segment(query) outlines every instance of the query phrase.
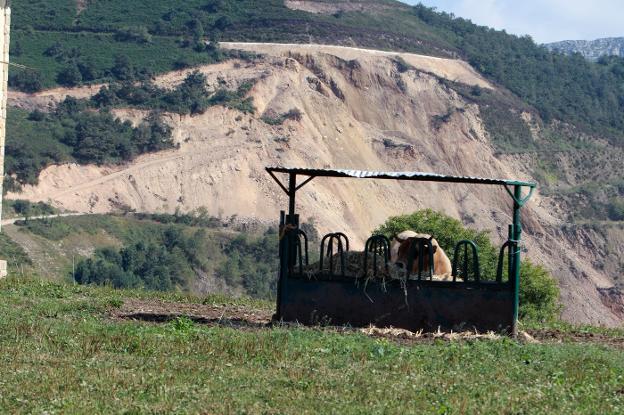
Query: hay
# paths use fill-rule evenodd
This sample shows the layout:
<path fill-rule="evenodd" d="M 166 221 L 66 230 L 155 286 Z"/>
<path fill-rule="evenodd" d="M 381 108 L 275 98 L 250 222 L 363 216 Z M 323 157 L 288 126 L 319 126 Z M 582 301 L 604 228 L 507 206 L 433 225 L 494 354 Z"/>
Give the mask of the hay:
<path fill-rule="evenodd" d="M 436 332 L 422 332 L 424 331 L 413 332 L 408 330 L 390 327 L 388 328 L 379 328 L 372 325 L 366 328 L 362 328 L 358 331 L 368 336 L 395 339 L 416 340 L 439 339 L 447 341 L 472 340 L 497 340 L 503 337 L 492 331 L 481 333 L 474 331 L 455 331 L 446 332 L 439 330 Z"/>
<path fill-rule="evenodd" d="M 345 265 L 344 276 L 350 278 L 367 280 L 376 278 L 384 280 L 389 279 L 404 279 L 405 272 L 392 263 L 388 263 L 386 267 L 383 257 L 377 254 L 369 253 L 367 260 L 368 266 L 365 275 L 364 258 L 364 252 L 349 251 L 344 253 L 344 259 Z M 326 275 L 330 274 L 330 262 L 333 270 L 333 275 L 338 276 L 342 275 L 342 265 L 339 253 L 335 254 L 330 258 L 323 258 L 323 270 L 320 269 L 320 261 L 304 267 L 303 274 L 309 278 L 313 278 L 321 274 Z M 375 256 L 376 258 L 376 268 L 375 265 Z"/>
<path fill-rule="evenodd" d="M 390 262 L 386 265 L 382 255 L 372 253 L 368 253 L 367 260 L 368 265 L 365 273 L 364 260 L 364 252 L 352 251 L 344 252 L 345 271 L 344 277 L 367 281 L 372 280 L 390 281 L 393 280 L 406 281 L 406 272 L 404 268 L 398 266 L 394 263 Z M 323 258 L 323 270 L 320 269 L 320 260 L 314 263 L 303 267 L 303 275 L 310 279 L 319 279 L 320 276 L 325 276 L 330 274 L 330 258 Z M 334 276 L 342 276 L 342 266 L 339 253 L 332 256 L 331 261 Z M 449 281 L 449 275 L 434 275 L 432 280 L 441 281 Z M 417 280 L 419 275 L 413 274 L 408 278 L 411 280 Z M 423 272 L 422 278 L 427 279 L 428 275 Z"/>

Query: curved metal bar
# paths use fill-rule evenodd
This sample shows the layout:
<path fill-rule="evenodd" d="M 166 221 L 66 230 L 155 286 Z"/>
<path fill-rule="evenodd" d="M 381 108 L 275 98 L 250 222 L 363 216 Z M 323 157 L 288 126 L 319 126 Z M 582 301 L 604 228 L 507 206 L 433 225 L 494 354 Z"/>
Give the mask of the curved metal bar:
<path fill-rule="evenodd" d="M 323 273 L 323 261 L 324 257 L 328 257 L 330 261 L 329 270 L 330 275 L 334 276 L 334 265 L 332 259 L 334 255 L 334 242 L 336 242 L 337 253 L 340 255 L 341 267 L 341 276 L 345 275 L 345 264 L 343 239 L 345 240 L 348 252 L 348 239 L 345 234 L 337 232 L 335 233 L 329 233 L 322 238 L 321 243 L 319 267 L 319 271 Z M 325 245 L 327 241 L 327 250 L 325 250 Z"/>
<path fill-rule="evenodd" d="M 422 280 L 422 277 L 424 265 L 424 255 L 421 254 L 426 251 L 430 259 L 428 274 L 429 279 L 433 280 L 433 246 L 432 241 L 433 237 L 428 239 L 424 238 L 414 238 L 411 243 L 408 253 L 408 257 L 406 275 L 407 280 L 411 275 L 415 257 L 417 252 L 419 253 L 418 258 L 418 281 Z"/>
<path fill-rule="evenodd" d="M 349 246 L 349 240 L 345 233 L 339 232 L 337 232 L 333 234 L 339 238 L 343 238 L 345 241 L 346 249 L 347 253 L 350 249 Z"/>
<path fill-rule="evenodd" d="M 325 241 L 333 235 L 331 233 L 326 235 L 321 239 L 320 251 L 319 268 L 319 272 L 323 273 L 323 262 L 325 251 Z"/>
<path fill-rule="evenodd" d="M 299 245 L 302 236 L 304 240 L 305 256 L 305 263 L 307 267 L 309 264 L 309 246 L 307 234 L 302 230 L 298 228 L 299 241 Z"/>
<path fill-rule="evenodd" d="M 298 255 L 299 269 L 299 275 L 302 276 L 303 274 L 303 264 L 304 252 L 305 254 L 305 265 L 308 266 L 309 264 L 309 259 L 308 240 L 307 236 L 303 230 L 297 228 L 296 233 L 297 233 L 296 244 L 296 255 Z M 303 246 L 301 240 L 302 236 L 304 241 Z"/>
<path fill-rule="evenodd" d="M 388 264 L 390 260 L 390 242 L 388 238 L 383 235 L 374 235 L 366 241 L 364 253 L 364 274 L 366 277 L 368 270 L 368 253 L 371 252 L 373 253 L 373 276 L 377 278 L 377 256 L 380 255 L 384 258 L 385 267 L 388 271 Z"/>
<path fill-rule="evenodd" d="M 464 247 L 464 251 L 463 264 L 462 268 L 463 272 L 464 282 L 468 282 L 468 247 L 471 247 L 473 262 L 473 273 L 476 282 L 479 282 L 481 278 L 480 267 L 478 252 L 478 247 L 474 241 L 467 240 L 463 240 L 458 242 L 455 248 L 454 252 L 452 272 L 453 278 L 453 282 L 456 282 L 457 275 L 459 253 L 462 246 Z"/>
<path fill-rule="evenodd" d="M 302 247 L 301 243 L 300 238 L 297 238 L 297 252 L 299 263 L 299 275 L 302 276 L 303 274 L 303 264 L 302 259 L 303 255 L 302 254 Z"/>
<path fill-rule="evenodd" d="M 344 278 L 345 274 L 346 268 L 344 252 L 342 241 L 339 236 L 337 239 L 338 241 L 338 253 L 340 257 L 341 265 L 341 274 Z"/>
<path fill-rule="evenodd" d="M 505 250 L 508 249 L 508 280 L 513 271 L 514 263 L 514 257 L 513 253 L 518 242 L 513 240 L 507 240 L 502 246 L 499 253 L 497 268 L 496 280 L 498 283 L 502 283 Z"/>

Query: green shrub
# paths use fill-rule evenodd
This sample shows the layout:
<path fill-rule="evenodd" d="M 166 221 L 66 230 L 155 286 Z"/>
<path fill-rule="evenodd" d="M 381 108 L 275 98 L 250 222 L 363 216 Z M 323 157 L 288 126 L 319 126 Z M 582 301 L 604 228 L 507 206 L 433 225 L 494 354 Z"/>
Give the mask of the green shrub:
<path fill-rule="evenodd" d="M 482 276 L 486 279 L 495 279 L 498 256 L 498 251 L 492 244 L 487 233 L 463 227 L 460 221 L 427 208 L 408 215 L 393 217 L 387 220 L 375 233 L 383 234 L 389 238 L 405 230 L 413 230 L 419 233 L 432 234 L 449 258 L 453 261 L 455 245 L 462 240 L 472 240 L 477 244 L 479 251 L 479 257 Z"/>
<path fill-rule="evenodd" d="M 142 44 L 143 43 L 149 43 L 152 41 L 152 37 L 146 27 L 140 26 L 137 27 L 127 27 L 119 29 L 115 32 L 114 39 L 120 42 L 134 42 Z"/>
<path fill-rule="evenodd" d="M 76 230 L 75 228 L 69 223 L 52 219 L 38 219 L 34 220 L 17 221 L 16 225 L 26 228 L 32 233 L 53 241 L 58 241 L 66 237 Z"/>
<path fill-rule="evenodd" d="M 426 209 L 407 215 L 392 217 L 377 229 L 375 233 L 382 234 L 390 238 L 395 235 L 405 230 L 412 230 L 416 232 L 430 234 L 434 236 L 452 261 L 454 247 L 460 240 L 473 240 L 479 248 L 479 257 L 483 279 L 491 280 L 495 279 L 498 256 L 498 250 L 491 242 L 487 233 L 466 228 L 457 220 L 443 214 L 430 209 Z M 525 260 L 521 262 L 520 289 L 520 317 L 525 318 L 543 320 L 547 320 L 555 318 L 559 310 L 559 290 L 556 282 L 544 267 L 532 264 L 529 260 Z"/>
<path fill-rule="evenodd" d="M 404 73 L 410 70 L 414 70 L 415 69 L 412 65 L 407 62 L 400 56 L 396 56 L 394 59 L 394 63 L 399 73 Z"/>
<path fill-rule="evenodd" d="M 15 72 L 11 71 L 8 82 L 10 87 L 14 88 L 23 92 L 30 93 L 34 93 L 39 91 L 42 89 L 43 85 L 42 77 L 38 71 L 30 70 L 20 70 Z"/>
<path fill-rule="evenodd" d="M 542 321 L 548 321 L 554 319 L 560 311 L 559 294 L 559 287 L 548 271 L 542 265 L 535 265 L 528 260 L 521 261 L 520 284 L 520 307 L 519 314 L 520 318 Z"/>
<path fill-rule="evenodd" d="M 188 75 L 182 83 L 172 90 L 160 88 L 148 81 L 137 84 L 126 82 L 122 84 L 114 84 L 102 87 L 98 93 L 91 98 L 91 104 L 100 108 L 123 105 L 145 109 L 154 109 L 181 114 L 200 114 L 205 112 L 210 106 L 219 105 L 237 109 L 243 112 L 254 112 L 253 102 L 251 98 L 244 97 L 254 84 L 248 82 L 243 84 L 236 90 L 230 90 L 223 88 L 217 89 L 213 94 L 208 90 L 206 77 L 197 70 Z"/>
<path fill-rule="evenodd" d="M 608 207 L 608 216 L 610 220 L 617 221 L 624 221 L 624 201 L 620 199 L 614 199 L 609 202 Z"/>
<path fill-rule="evenodd" d="M 281 125 L 287 120 L 301 121 L 303 117 L 303 113 L 297 108 L 293 108 L 286 112 L 278 115 L 274 111 L 270 110 L 265 113 L 260 119 L 265 123 L 271 125 Z"/>
<path fill-rule="evenodd" d="M 83 79 L 82 80 L 82 75 L 79 69 L 76 65 L 70 65 L 64 69 L 58 74 L 57 78 L 57 82 L 61 85 L 66 86 L 73 87 L 81 83 Z"/>
<path fill-rule="evenodd" d="M 3 217 L 29 217 L 43 215 L 50 215 L 58 213 L 58 210 L 52 206 L 44 202 L 33 203 L 26 200 L 21 200 L 4 200 L 2 204 L 2 211 Z"/>

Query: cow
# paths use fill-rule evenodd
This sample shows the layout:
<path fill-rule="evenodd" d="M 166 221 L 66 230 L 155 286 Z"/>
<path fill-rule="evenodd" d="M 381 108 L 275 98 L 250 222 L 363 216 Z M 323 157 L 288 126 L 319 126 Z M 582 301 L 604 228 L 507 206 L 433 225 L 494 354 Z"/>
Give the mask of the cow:
<path fill-rule="evenodd" d="M 432 244 L 434 264 L 433 265 L 433 273 L 436 280 L 451 281 L 452 265 L 450 260 L 435 238 L 427 234 L 419 234 L 413 231 L 408 230 L 398 234 L 392 239 L 391 246 L 391 261 L 398 264 L 402 264 L 404 268 L 407 267 L 408 258 L 411 245 L 418 239 L 430 239 Z M 428 273 L 431 266 L 429 256 L 426 254 L 423 260 L 424 265 L 422 273 Z M 418 258 L 420 254 L 417 248 L 413 263 L 412 274 L 418 274 Z"/>

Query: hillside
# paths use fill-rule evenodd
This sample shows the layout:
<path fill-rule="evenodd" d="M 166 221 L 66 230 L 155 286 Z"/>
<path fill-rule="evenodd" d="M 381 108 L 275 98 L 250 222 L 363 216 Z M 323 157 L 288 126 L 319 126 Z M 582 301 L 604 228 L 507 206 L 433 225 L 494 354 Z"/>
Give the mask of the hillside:
<path fill-rule="evenodd" d="M 567 54 L 579 53 L 589 60 L 597 61 L 602 57 L 607 57 L 611 56 L 624 57 L 624 37 L 618 38 L 605 38 L 588 41 L 586 40 L 568 40 L 551 43 L 545 45 L 549 50 L 556 51 Z"/>
<path fill-rule="evenodd" d="M 261 225 L 237 222 L 233 217 L 223 221 L 207 215 L 201 210 L 192 214 L 94 215 L 75 215 L 59 218 L 18 220 L 13 224 L 3 224 L 3 233 L 0 244 L 0 255 L 7 259 L 10 275 L 35 275 L 47 280 L 111 285 L 116 288 L 143 288 L 155 290 L 191 292 L 198 295 L 215 294 L 241 295 L 268 300 L 274 298 L 277 260 L 274 254 L 276 230 Z M 115 266 L 117 257 L 125 258 L 121 268 Z"/>
<path fill-rule="evenodd" d="M 389 330 L 267 325 L 272 311 L 267 303 L 243 299 L 235 300 L 222 296 L 197 297 L 139 291 L 122 291 L 49 282 L 25 277 L 0 281 L 1 336 L 0 351 L 2 387 L 1 413 L 279 413 L 290 414 L 313 413 L 529 413 L 576 414 L 617 413 L 623 408 L 622 383 L 624 335 L 622 331 L 566 327 L 523 327 L 536 339 L 527 344 L 494 335 L 414 333 Z"/>
<path fill-rule="evenodd" d="M 406 54 L 389 56 L 355 49 L 313 47 L 284 46 L 283 50 L 273 44 L 271 55 L 250 62 L 210 65 L 200 68 L 210 85 L 221 81 L 229 90 L 253 79 L 249 96 L 256 111 L 247 113 L 217 105 L 195 115 L 163 114 L 175 142 L 174 150 L 139 156 L 135 161 L 118 166 L 69 164 L 49 167 L 40 174 L 37 185 L 25 185 L 20 193 L 10 193 L 8 197 L 51 202 L 56 207 L 79 212 L 101 213 L 124 210 L 175 212 L 205 207 L 213 217 L 233 214 L 272 224 L 286 200 L 264 171 L 264 166 L 274 164 L 402 170 L 409 169 L 481 176 L 526 178 L 540 171 L 538 160 L 502 153 L 496 147 L 527 145 L 542 141 L 554 147 L 565 144 L 562 153 L 573 149 L 576 141 L 560 143 L 551 129 L 541 125 L 521 102 L 491 88 L 490 84 L 464 63 Z M 322 232 L 343 230 L 359 244 L 387 217 L 425 207 L 442 210 L 480 229 L 492 231 L 495 241 L 504 239 L 509 218 L 509 200 L 504 190 L 493 192 L 489 188 L 436 185 L 409 185 L 318 181 L 308 186 L 301 196 L 302 215 Z M 599 228 L 567 227 L 565 200 L 541 196 L 526 213 L 528 255 L 545 264 L 557 276 L 561 284 L 566 319 L 616 325 L 620 318 L 620 301 L 611 270 L 617 268 L 617 254 L 602 251 L 599 257 L 588 251 L 588 239 L 606 246 L 621 236 L 616 226 L 607 239 Z M 127 108 L 112 108 L 115 115 L 137 123 L 147 114 L 144 110 Z M 186 78 L 188 71 L 169 74 L 154 81 L 172 89 Z M 237 48 L 266 52 L 266 46 L 236 44 Z M 302 115 L 295 119 L 274 120 L 294 109 Z M 517 106 L 516 114 L 499 105 L 504 101 Z M 519 131 L 519 135 L 498 136 L 500 130 Z M 580 142 L 584 149 L 607 144 Z M 49 105 L 35 96 L 30 105 Z M 469 85 L 482 84 L 478 90 L 455 81 L 459 78 Z M 581 277 L 574 285 L 569 279 L 570 274 Z M 602 270 L 594 261 L 603 261 Z"/>
<path fill-rule="evenodd" d="M 417 170 L 481 176 L 533 178 L 541 182 L 540 194 L 526 211 L 527 255 L 551 269 L 561 285 L 566 320 L 618 326 L 624 317 L 623 264 L 624 178 L 622 174 L 622 62 L 616 58 L 598 64 L 549 52 L 530 41 L 480 27 L 419 6 L 414 8 L 392 1 L 265 1 L 251 9 L 250 2 L 190 1 L 172 6 L 171 2 L 87 2 L 78 12 L 75 2 L 67 0 L 58 8 L 51 2 L 15 2 L 16 61 L 40 69 L 39 87 L 51 87 L 71 79 L 72 86 L 33 92 L 11 91 L 7 161 L 9 198 L 49 202 L 57 208 L 86 213 L 191 211 L 204 206 L 210 215 L 222 219 L 232 216 L 274 224 L 286 200 L 262 169 L 271 164 L 386 170 Z M 432 206 L 477 228 L 489 231 L 498 243 L 505 237 L 510 210 L 507 193 L 476 187 L 316 181 L 300 193 L 303 217 L 321 232 L 343 230 L 359 244 L 389 216 Z M 302 42 L 307 44 L 247 43 L 240 40 Z"/>

